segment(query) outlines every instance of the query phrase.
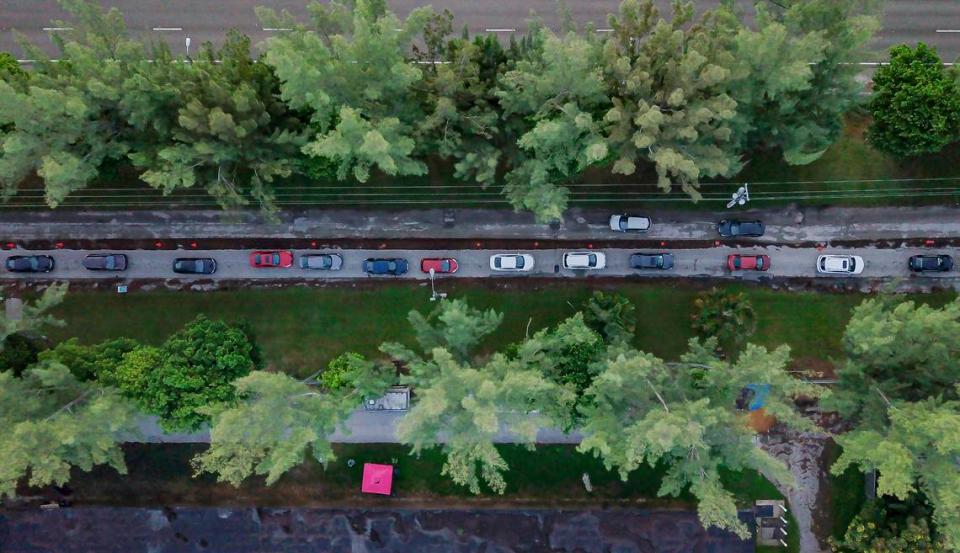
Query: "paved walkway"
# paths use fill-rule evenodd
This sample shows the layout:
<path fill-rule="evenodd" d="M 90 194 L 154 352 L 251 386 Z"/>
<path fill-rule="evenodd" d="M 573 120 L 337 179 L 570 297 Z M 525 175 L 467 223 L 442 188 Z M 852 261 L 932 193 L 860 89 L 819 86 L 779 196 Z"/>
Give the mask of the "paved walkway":
<path fill-rule="evenodd" d="M 258 212 L 187 211 L 81 212 L 48 210 L 3 213 L 0 219 L 0 241 L 84 239 L 229 238 L 247 237 L 306 238 L 414 238 L 437 239 L 450 238 L 603 240 L 635 240 L 638 236 L 612 232 L 607 227 L 611 210 L 570 209 L 561 224 L 553 227 L 536 223 L 530 214 L 500 210 L 436 209 L 403 211 L 319 210 L 290 211 L 281 213 L 279 222 L 269 222 Z M 773 243 L 840 240 L 960 237 L 960 206 L 929 206 L 910 208 L 791 208 L 770 210 L 682 211 L 663 211 L 640 213 L 651 217 L 654 225 L 642 238 L 672 240 L 715 239 L 715 223 L 724 218 L 761 218 L 767 225 L 767 235 L 760 240 Z"/>

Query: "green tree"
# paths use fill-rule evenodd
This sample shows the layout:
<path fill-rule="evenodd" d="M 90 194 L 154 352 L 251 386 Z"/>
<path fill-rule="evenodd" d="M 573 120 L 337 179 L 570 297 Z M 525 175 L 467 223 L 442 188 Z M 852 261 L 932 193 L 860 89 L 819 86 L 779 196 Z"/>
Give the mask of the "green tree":
<path fill-rule="evenodd" d="M 756 314 L 746 295 L 742 292 L 729 292 L 723 289 L 713 288 L 711 290 L 700 294 L 694 302 L 696 311 L 692 316 L 692 326 L 695 333 L 704 338 L 715 337 L 719 346 L 728 352 L 746 341 L 754 332 L 756 328 Z"/>
<path fill-rule="evenodd" d="M 952 551 L 960 551 L 960 473 L 957 469 L 957 460 L 960 456 L 960 402 L 929 399 L 921 402 L 897 402 L 890 404 L 888 411 L 889 425 L 885 430 L 858 429 L 837 437 L 837 441 L 843 449 L 841 455 L 830 469 L 833 474 L 840 474 L 849 466 L 856 465 L 863 471 L 877 470 L 880 474 L 877 481 L 878 493 L 906 500 L 921 491 L 933 508 L 933 520 L 948 549 Z"/>
<path fill-rule="evenodd" d="M 583 37 L 571 31 L 561 37 L 542 27 L 534 30 L 524 56 L 502 75 L 497 93 L 504 118 L 521 117 L 531 128 L 519 137 L 517 144 L 522 152 L 506 179 L 505 194 L 516 209 L 529 209 L 542 222 L 559 221 L 567 204 L 567 189 L 557 187 L 557 183 L 607 159 L 608 153 L 602 122 L 603 113 L 610 107 L 600 63 L 601 43 L 592 32 Z"/>
<path fill-rule="evenodd" d="M 233 382 L 237 402 L 213 404 L 204 410 L 212 416 L 210 448 L 192 461 L 196 474 L 207 472 L 216 474 L 218 479 L 236 486 L 252 475 L 265 475 L 267 486 L 275 483 L 284 473 L 303 462 L 308 452 L 313 459 L 325 465 L 336 458 L 328 438 L 338 427 L 346 431 L 341 424 L 353 410 L 359 407 L 363 398 L 381 395 L 391 381 L 391 373 L 361 359 L 353 358 L 349 361 L 351 382 L 326 391 L 317 388 L 318 382 L 312 377 L 301 381 L 284 374 L 255 371 Z"/>
<path fill-rule="evenodd" d="M 78 379 L 86 381 L 96 379 L 106 384 L 115 385 L 114 376 L 125 354 L 132 351 L 138 347 L 138 342 L 128 338 L 116 338 L 92 345 L 82 345 L 77 338 L 71 338 L 58 344 L 54 348 L 40 353 L 38 358 L 42 361 L 56 361 L 68 367 Z"/>
<path fill-rule="evenodd" d="M 880 430 L 887 425 L 888 402 L 904 401 L 917 402 L 934 396 L 957 401 L 960 397 L 953 385 L 960 380 L 960 372 L 956 360 L 960 354 L 960 299 L 938 308 L 901 300 L 894 296 L 868 299 L 855 308 L 843 336 L 845 359 L 837 371 L 838 381 L 829 406 L 869 429 Z"/>
<path fill-rule="evenodd" d="M 932 535 L 932 531 L 925 512 L 912 512 L 906 516 L 891 516 L 882 499 L 866 503 L 861 511 L 851 522 L 842 540 L 829 539 L 832 550 L 838 553 L 943 553 L 947 551 L 941 540 Z"/>
<path fill-rule="evenodd" d="M 628 175 L 635 173 L 638 161 L 645 160 L 654 163 L 660 188 L 669 192 L 675 183 L 696 201 L 700 198 L 698 188 L 701 177 L 731 176 L 740 170 L 741 164 L 732 125 L 736 112 L 736 102 L 729 94 L 731 71 L 737 61 L 725 46 L 727 26 L 718 25 L 710 12 L 694 23 L 692 3 L 675 2 L 673 18 L 669 22 L 661 19 L 651 0 L 624 0 L 617 14 L 609 16 L 609 25 L 613 30 L 604 44 L 603 55 L 604 75 L 613 106 L 603 117 L 607 127 L 607 142 L 615 158 L 613 172 Z"/>
<path fill-rule="evenodd" d="M 519 360 L 511 360 L 498 352 L 487 363 L 473 367 L 460 363 L 447 350 L 437 347 L 413 368 L 416 381 L 428 383 L 417 388 L 417 402 L 396 427 L 399 441 L 412 446 L 412 454 L 418 454 L 425 449 L 440 447 L 446 457 L 442 471 L 456 483 L 467 487 L 473 493 L 480 493 L 481 482 L 497 493 L 504 493 L 506 485 L 502 472 L 509 468 L 494 444 L 503 431 L 511 433 L 515 440 L 533 449 L 538 428 L 556 423 L 558 411 L 566 411 L 574 398 L 571 392 L 546 378 L 540 371 L 527 368 Z"/>
<path fill-rule="evenodd" d="M 779 19 L 795 41 L 789 46 L 799 49 L 809 49 L 814 63 L 809 87 L 794 87 L 787 93 L 782 94 L 771 105 L 765 106 L 763 101 L 753 103 L 752 113 L 759 122 L 758 131 L 753 137 L 752 144 L 780 147 L 787 162 L 796 165 L 811 163 L 820 157 L 839 137 L 843 129 L 843 116 L 860 103 L 864 85 L 855 77 L 862 71 L 856 63 L 865 58 L 868 46 L 880 26 L 879 13 L 880 2 L 873 0 L 793 0 L 781 3 L 789 6 L 786 11 L 776 10 Z M 817 37 L 824 42 L 821 50 L 815 45 Z"/>
<path fill-rule="evenodd" d="M 505 52 L 498 39 L 492 35 L 480 36 L 471 41 L 467 36 L 446 40 L 452 29 L 452 14 L 448 11 L 433 15 L 424 29 L 425 50 L 421 51 L 414 45 L 417 61 L 423 65 L 424 117 L 417 127 L 416 152 L 422 156 L 438 154 L 442 157 L 454 159 L 455 177 L 462 180 L 472 180 L 486 187 L 494 183 L 501 154 L 499 119 L 499 108 L 495 94 L 496 82 L 506 59 Z"/>
<path fill-rule="evenodd" d="M 7 52 L 0 52 L 0 79 L 9 83 L 26 84 L 29 78 L 29 73 L 23 70 L 15 57 Z"/>
<path fill-rule="evenodd" d="M 159 348 L 144 346 L 126 354 L 117 370 L 118 385 L 125 394 L 137 400 L 145 410 L 159 416 L 161 427 L 167 430 L 195 430 L 210 419 L 204 408 L 212 404 L 224 403 L 229 404 L 236 399 L 233 381 L 249 373 L 253 368 L 252 347 L 243 330 L 220 321 L 212 321 L 201 315 L 165 341 Z"/>
<path fill-rule="evenodd" d="M 954 79 L 945 69 L 940 58 L 935 50 L 921 42 L 913 49 L 906 45 L 894 46 L 890 51 L 890 63 L 877 69 L 873 79 L 874 87 L 869 106 L 872 117 L 872 123 L 867 135 L 868 141 L 877 148 L 901 157 L 906 157 L 938 152 L 946 145 L 960 138 L 960 92 Z"/>
<path fill-rule="evenodd" d="M 408 315 L 408 321 L 413 328 L 416 339 L 422 351 L 426 353 L 437 347 L 442 347 L 451 353 L 458 361 L 467 361 L 473 348 L 486 336 L 495 331 L 502 322 L 503 316 L 492 309 L 485 311 L 470 307 L 464 299 L 444 300 L 426 317 L 413 309 Z"/>
<path fill-rule="evenodd" d="M 690 352 L 678 363 L 667 363 L 647 353 L 625 350 L 613 353 L 587 392 L 581 408 L 584 438 L 578 450 L 595 453 L 609 469 L 616 468 L 624 480 L 643 463 L 667 467 L 658 495 L 677 495 L 687 488 L 697 498 L 699 517 L 705 527 L 715 526 L 728 529 L 746 538 L 750 531 L 739 521 L 733 495 L 722 486 L 719 470 L 721 466 L 734 471 L 753 469 L 779 482 L 791 482 L 792 478 L 784 465 L 758 447 L 754 441 L 755 432 L 736 410 L 736 398 L 747 385 L 762 383 L 770 386 L 770 392 L 765 399 L 764 409 L 785 424 L 811 431 L 812 423 L 801 417 L 794 403 L 796 398 L 809 395 L 816 398 L 820 393 L 816 387 L 793 377 L 787 371 L 790 349 L 784 346 L 772 352 L 750 344 L 733 364 L 714 357 L 715 339 L 702 344 L 693 339 Z"/>
<path fill-rule="evenodd" d="M 326 369 L 320 375 L 320 382 L 326 390 L 338 390 L 343 388 L 352 384 L 356 367 L 361 366 L 365 363 L 366 359 L 360 354 L 353 352 L 345 352 L 330 361 Z"/>
<path fill-rule="evenodd" d="M 497 493 L 503 493 L 507 484 L 502 473 L 509 468 L 494 444 L 505 431 L 530 448 L 534 445 L 538 428 L 549 425 L 566 426 L 574 396 L 571 390 L 554 382 L 545 376 L 542 365 L 548 363 L 544 336 L 519 346 L 510 356 L 498 352 L 485 362 L 475 362 L 470 355 L 482 337 L 494 331 L 502 316 L 492 311 L 484 313 L 471 308 L 461 300 L 443 301 L 428 320 L 412 311 L 410 318 L 423 353 L 418 353 L 397 343 L 384 343 L 380 349 L 408 367 L 410 373 L 402 381 L 416 387 L 418 400 L 397 426 L 398 439 L 412 447 L 412 453 L 418 454 L 425 449 L 440 447 L 446 457 L 442 472 L 458 484 L 466 486 L 474 493 L 480 493 L 482 483 Z M 585 333 L 595 335 L 583 325 Z"/>
<path fill-rule="evenodd" d="M 68 289 L 68 283 L 58 283 L 48 287 L 36 301 L 23 303 L 20 317 L 16 319 L 7 318 L 5 309 L 0 311 L 0 348 L 8 337 L 17 334 L 29 334 L 38 332 L 44 326 L 62 327 L 65 323 L 48 312 L 63 301 Z"/>
<path fill-rule="evenodd" d="M 426 165 L 412 156 L 415 146 L 413 135 L 422 114 L 415 88 L 422 80 L 421 70 L 407 60 L 413 39 L 422 32 L 432 12 L 427 8 L 414 9 L 403 22 L 387 10 L 384 2 L 377 0 L 358 0 L 351 8 L 337 2 L 326 5 L 313 2 L 309 9 L 313 17 L 312 29 L 299 24 L 287 13 L 279 14 L 264 8 L 258 9 L 259 18 L 272 26 L 288 27 L 293 30 L 267 40 L 265 59 L 278 76 L 282 99 L 294 110 L 309 113 L 312 135 L 303 147 L 303 152 L 333 165 L 338 179 L 352 178 L 365 183 L 374 167 L 389 175 L 422 175 L 426 173 Z"/>
<path fill-rule="evenodd" d="M 290 176 L 297 167 L 300 147 L 304 144 L 303 125 L 276 94 L 280 84 L 268 65 L 250 55 L 250 38 L 232 29 L 221 48 L 205 42 L 192 60 L 175 59 L 165 43 L 153 47 L 152 61 L 142 60 L 123 82 L 121 108 L 138 139 L 129 155 L 130 160 L 143 171 L 141 178 L 150 185 L 167 193 L 184 188 L 202 187 L 225 207 L 244 205 L 252 198 L 269 211 L 276 210 L 271 184 L 275 179 Z"/>
<path fill-rule="evenodd" d="M 122 16 L 115 8 L 105 12 L 97 5 L 80 0 L 64 0 L 60 3 L 74 19 L 69 22 L 57 22 L 59 26 L 72 27 L 72 31 L 52 34 L 51 39 L 59 51 L 59 63 L 54 63 L 40 48 L 21 39 L 21 46 L 29 57 L 35 60 L 27 88 L 0 81 L 0 128 L 9 127 L 0 144 L 0 184 L 6 197 L 12 196 L 25 178 L 35 173 L 43 180 L 47 204 L 55 208 L 72 192 L 84 187 L 97 177 L 104 164 L 123 159 L 131 147 L 129 129 L 120 112 L 120 84 L 132 71 L 130 67 L 146 58 L 141 44 L 128 38 Z"/>
<path fill-rule="evenodd" d="M 596 290 L 584 306 L 584 321 L 592 329 L 600 334 L 607 343 L 629 342 L 633 340 L 635 329 L 635 307 L 627 297 L 617 294 L 609 294 Z"/>
<path fill-rule="evenodd" d="M 62 485 L 69 480 L 72 467 L 87 471 L 98 465 L 109 465 L 122 474 L 127 472 L 119 442 L 136 432 L 136 414 L 129 403 L 112 390 L 91 382 L 81 382 L 63 364 L 48 362 L 35 365 L 18 378 L 8 371 L 0 372 L 0 424 L 5 429 L 0 435 L 0 497 L 15 495 L 17 483 L 24 480 L 31 486 Z"/>

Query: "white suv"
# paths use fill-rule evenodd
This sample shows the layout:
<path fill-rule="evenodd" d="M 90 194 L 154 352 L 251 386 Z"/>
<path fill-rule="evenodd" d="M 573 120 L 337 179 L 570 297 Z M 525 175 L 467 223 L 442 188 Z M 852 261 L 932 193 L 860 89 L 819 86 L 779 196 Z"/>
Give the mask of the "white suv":
<path fill-rule="evenodd" d="M 604 268 L 606 264 L 605 254 L 599 252 L 568 252 L 563 254 L 563 267 L 567 269 L 590 269 L 595 270 Z"/>
<path fill-rule="evenodd" d="M 862 273 L 864 266 L 864 262 L 861 256 L 847 255 L 820 255 L 817 261 L 817 272 L 824 274 L 843 274 L 854 275 Z"/>
<path fill-rule="evenodd" d="M 623 214 L 621 215 L 617 214 L 610 217 L 609 224 L 611 230 L 619 232 L 643 232 L 649 230 L 651 225 L 651 221 L 648 217 Z"/>

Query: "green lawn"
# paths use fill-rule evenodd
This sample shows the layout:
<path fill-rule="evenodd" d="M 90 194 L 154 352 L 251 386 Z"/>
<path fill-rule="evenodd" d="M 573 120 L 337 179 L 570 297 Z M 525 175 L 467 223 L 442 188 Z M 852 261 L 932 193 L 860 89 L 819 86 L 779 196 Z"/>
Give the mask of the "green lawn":
<path fill-rule="evenodd" d="M 693 497 L 686 493 L 677 498 L 657 498 L 663 470 L 645 466 L 632 473 L 627 481 L 621 481 L 617 473 L 606 470 L 601 462 L 591 455 L 578 453 L 573 446 L 540 446 L 533 453 L 518 445 L 503 445 L 499 448 L 510 468 L 505 474 L 508 489 L 502 496 L 485 489 L 478 497 L 441 475 L 443 458 L 438 449 L 425 451 L 419 458 L 409 455 L 409 448 L 398 444 L 335 444 L 337 458 L 325 468 L 312 459 L 291 471 L 272 486 L 265 486 L 261 478 L 252 478 L 236 489 L 229 485 L 217 483 L 209 474 L 193 479 L 189 460 L 207 446 L 196 444 L 130 444 L 125 447 L 129 475 L 121 476 L 111 469 L 98 467 L 88 474 L 75 469 L 71 482 L 77 503 L 133 506 L 178 505 L 210 505 L 311 506 L 345 504 L 441 503 L 447 506 L 503 504 L 551 507 L 594 505 L 601 502 L 619 506 L 686 507 L 694 506 Z M 725 472 L 722 478 L 745 508 L 757 499 L 776 499 L 782 497 L 771 484 L 753 471 Z M 359 494 L 363 462 L 394 464 L 396 468 L 393 498 L 386 499 Z M 594 490 L 588 494 L 582 482 L 583 473 L 588 473 Z M 357 462 L 352 468 L 347 465 L 349 458 Z"/>
<path fill-rule="evenodd" d="M 414 284 L 394 283 L 373 288 L 336 287 L 264 289 L 194 293 L 180 292 L 132 292 L 122 296 L 100 292 L 71 292 L 56 314 L 67 321 L 66 327 L 49 331 L 55 341 L 77 335 L 85 344 L 124 335 L 155 345 L 199 313 L 233 322 L 244 318 L 252 324 L 270 365 L 299 376 L 313 373 L 342 351 L 353 351 L 376 356 L 379 344 L 389 339 L 412 344 L 412 333 L 405 317 L 411 309 L 430 310 L 427 289 Z M 743 288 L 758 313 L 758 330 L 751 341 L 772 347 L 784 343 L 791 345 L 794 357 L 825 359 L 840 354 L 840 336 L 851 309 L 864 298 L 856 294 L 791 293 L 759 288 Z M 531 332 L 555 323 L 576 312 L 594 288 L 588 285 L 556 282 L 537 285 L 536 289 L 511 283 L 495 289 L 492 284 L 453 282 L 443 285 L 451 297 L 466 297 L 474 307 L 493 308 L 505 314 L 503 325 L 484 344 L 488 352 L 522 338 L 528 326 Z M 625 295 L 637 305 L 637 347 L 671 360 L 682 354 L 691 335 L 689 320 L 698 289 L 684 284 L 634 282 L 602 287 Z M 924 295 L 922 300 L 942 304 L 951 294 Z"/>

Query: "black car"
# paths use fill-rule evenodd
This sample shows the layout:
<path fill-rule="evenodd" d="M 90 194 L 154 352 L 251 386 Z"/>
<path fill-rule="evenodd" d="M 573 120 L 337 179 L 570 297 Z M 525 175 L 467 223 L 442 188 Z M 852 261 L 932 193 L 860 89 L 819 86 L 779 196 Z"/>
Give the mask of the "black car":
<path fill-rule="evenodd" d="M 54 260 L 51 256 L 45 255 L 31 255 L 29 256 L 12 256 L 7 258 L 5 264 L 8 271 L 15 272 L 30 272 L 35 273 L 52 271 L 54 267 Z"/>
<path fill-rule="evenodd" d="M 636 253 L 631 255 L 629 260 L 631 268 L 638 269 L 652 269 L 667 270 L 673 268 L 674 264 L 673 255 L 670 253 Z"/>
<path fill-rule="evenodd" d="M 89 270 L 100 271 L 123 271 L 127 269 L 127 256 L 123 254 L 92 254 L 85 257 L 82 263 L 85 268 Z"/>
<path fill-rule="evenodd" d="M 407 260 L 402 258 L 391 258 L 387 259 L 366 259 L 363 263 L 363 270 L 370 275 L 401 275 L 407 272 L 408 268 Z"/>
<path fill-rule="evenodd" d="M 720 235 L 724 237 L 758 237 L 763 236 L 765 229 L 764 224 L 760 221 L 722 220 L 718 225 L 717 229 Z"/>
<path fill-rule="evenodd" d="M 217 265 L 213 258 L 178 258 L 174 260 L 173 269 L 174 273 L 189 274 L 211 274 L 215 273 Z"/>
<path fill-rule="evenodd" d="M 953 261 L 950 255 L 916 255 L 909 258 L 908 265 L 909 269 L 914 272 L 944 272 L 952 270 L 953 266 Z"/>

